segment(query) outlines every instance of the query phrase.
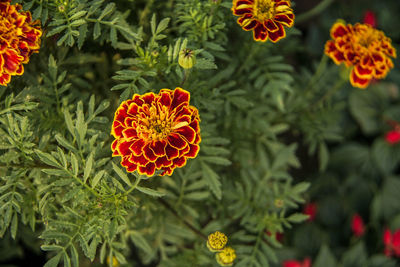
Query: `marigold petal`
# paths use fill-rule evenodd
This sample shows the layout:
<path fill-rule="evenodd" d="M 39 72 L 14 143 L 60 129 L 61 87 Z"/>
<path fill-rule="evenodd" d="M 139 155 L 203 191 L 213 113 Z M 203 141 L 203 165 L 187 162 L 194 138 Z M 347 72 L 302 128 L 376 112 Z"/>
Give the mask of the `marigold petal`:
<path fill-rule="evenodd" d="M 168 160 L 167 157 L 159 157 L 155 162 L 156 168 L 158 169 L 171 166 L 172 164 L 172 160 Z"/>
<path fill-rule="evenodd" d="M 161 140 L 159 141 L 155 141 L 150 144 L 150 147 L 152 151 L 153 151 L 156 156 L 161 157 L 159 156 L 164 156 L 166 154 L 165 149 L 167 142 L 165 140 Z"/>
<path fill-rule="evenodd" d="M 11 75 L 6 73 L 2 73 L 0 76 L 0 84 L 4 86 L 5 86 L 9 83 L 11 79 Z"/>
<path fill-rule="evenodd" d="M 168 160 L 171 160 L 175 158 L 179 155 L 179 153 L 178 149 L 175 148 L 167 144 L 167 146 L 165 148 L 166 155 Z"/>
<path fill-rule="evenodd" d="M 151 92 L 149 93 L 147 93 L 142 96 L 142 99 L 145 103 L 149 105 L 153 103 L 155 99 L 155 94 Z"/>
<path fill-rule="evenodd" d="M 173 98 L 171 106 L 171 109 L 174 109 L 183 103 L 189 103 L 190 99 L 190 96 L 188 91 L 184 90 L 181 88 L 177 87 L 174 91 L 173 94 Z"/>
<path fill-rule="evenodd" d="M 267 40 L 268 38 L 268 32 L 265 28 L 263 24 L 259 23 L 254 29 L 253 32 L 253 36 L 254 40 L 259 41 L 263 41 L 263 42 Z"/>
<path fill-rule="evenodd" d="M 121 155 L 129 155 L 131 152 L 130 147 L 132 144 L 132 142 L 131 141 L 121 140 L 119 144 L 118 142 L 117 149 Z"/>
<path fill-rule="evenodd" d="M 137 133 L 135 129 L 131 128 L 127 128 L 122 131 L 122 136 L 128 139 L 132 138 L 136 138 L 137 137 Z"/>
<path fill-rule="evenodd" d="M 182 157 L 183 156 L 190 150 L 190 146 L 188 144 L 186 147 L 180 150 L 179 149 L 179 153 L 178 157 Z"/>
<path fill-rule="evenodd" d="M 279 30 L 279 28 L 277 24 L 271 19 L 268 20 L 264 22 L 264 26 L 266 27 L 269 32 L 274 32 Z"/>
<path fill-rule="evenodd" d="M 165 92 L 161 92 L 158 101 L 161 105 L 168 107 L 170 107 L 170 106 L 172 102 L 171 93 Z"/>
<path fill-rule="evenodd" d="M 143 175 L 152 176 L 154 175 L 155 171 L 155 164 L 153 162 L 149 162 L 146 166 L 139 166 L 138 168 L 138 172 Z"/>
<path fill-rule="evenodd" d="M 139 106 L 135 103 L 134 102 L 130 104 L 127 112 L 128 114 L 133 116 L 137 114 L 138 112 Z"/>
<path fill-rule="evenodd" d="M 186 157 L 191 158 L 195 158 L 197 156 L 200 149 L 200 146 L 195 144 L 191 144 L 189 145 L 190 149 L 185 155 Z"/>
<path fill-rule="evenodd" d="M 119 141 L 120 140 L 116 139 L 112 142 L 111 147 L 112 151 L 115 151 L 117 147 L 117 145 Z"/>
<path fill-rule="evenodd" d="M 358 77 L 367 79 L 371 79 L 372 77 L 373 69 L 371 68 L 364 68 L 360 65 L 356 65 L 354 68 L 355 71 Z"/>
<path fill-rule="evenodd" d="M 183 149 L 186 145 L 187 147 L 187 143 L 179 134 L 173 133 L 172 134 L 168 136 L 168 143 L 173 147 L 179 150 L 179 149 Z"/>
<path fill-rule="evenodd" d="M 149 161 L 154 162 L 157 158 L 158 157 L 154 154 L 153 150 L 150 149 L 150 143 L 147 143 L 143 148 L 144 155 Z"/>
<path fill-rule="evenodd" d="M 278 28 L 279 29 L 273 32 L 269 32 L 269 37 L 271 41 L 275 43 L 276 42 L 285 37 L 286 35 L 285 31 L 282 25 L 281 24 L 277 24 Z"/>
<path fill-rule="evenodd" d="M 133 154 L 131 154 L 129 160 L 134 163 L 138 165 L 139 166 L 146 166 L 146 164 L 150 161 L 147 159 L 142 155 L 136 156 Z"/>
<path fill-rule="evenodd" d="M 340 37 L 346 35 L 349 31 L 347 27 L 342 23 L 340 22 L 336 22 L 338 23 L 335 23 L 331 30 L 331 37 L 334 39 L 338 37 Z"/>
<path fill-rule="evenodd" d="M 186 157 L 181 157 L 173 159 L 173 165 L 177 167 L 182 167 L 186 165 Z"/>
<path fill-rule="evenodd" d="M 294 23 L 294 14 L 292 13 L 288 13 L 286 14 L 279 14 L 275 15 L 274 20 L 288 27 L 292 27 Z"/>
<path fill-rule="evenodd" d="M 145 143 L 142 139 L 138 139 L 136 140 L 132 143 L 132 144 L 130 148 L 134 155 L 138 156 L 142 154 L 142 150 L 145 144 Z"/>
<path fill-rule="evenodd" d="M 356 72 L 353 67 L 353 69 L 350 75 L 350 81 L 352 85 L 352 86 L 357 87 L 363 89 L 367 87 L 369 85 L 370 79 L 364 79 L 360 77 L 357 76 Z"/>
<path fill-rule="evenodd" d="M 127 156 L 123 157 L 122 157 L 121 161 L 121 165 L 126 168 L 128 172 L 134 172 L 137 168 L 136 164 L 133 163 L 128 160 L 129 157 Z"/>
<path fill-rule="evenodd" d="M 257 20 L 254 19 L 250 19 L 248 20 L 242 24 L 242 26 L 244 30 L 249 31 L 256 27 L 259 23 Z"/>
<path fill-rule="evenodd" d="M 185 138 L 187 142 L 192 143 L 194 142 L 196 133 L 191 127 L 187 126 L 184 126 L 179 128 L 175 131 Z"/>

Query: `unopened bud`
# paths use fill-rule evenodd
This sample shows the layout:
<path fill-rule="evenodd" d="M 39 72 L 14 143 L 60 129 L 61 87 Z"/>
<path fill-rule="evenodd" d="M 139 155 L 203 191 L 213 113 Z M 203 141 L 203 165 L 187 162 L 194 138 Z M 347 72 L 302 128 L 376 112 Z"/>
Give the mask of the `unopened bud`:
<path fill-rule="evenodd" d="M 190 49 L 184 49 L 180 51 L 179 55 L 178 62 L 181 67 L 185 69 L 189 69 L 193 67 L 196 62 L 196 58 L 194 54 L 194 51 Z"/>

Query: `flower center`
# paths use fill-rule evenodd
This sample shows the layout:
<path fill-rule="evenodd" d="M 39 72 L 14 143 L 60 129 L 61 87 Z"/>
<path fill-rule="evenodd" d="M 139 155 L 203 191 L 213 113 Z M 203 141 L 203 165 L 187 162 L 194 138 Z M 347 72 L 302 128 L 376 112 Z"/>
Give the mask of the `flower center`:
<path fill-rule="evenodd" d="M 175 123 L 173 114 L 171 115 L 168 108 L 164 106 L 159 106 L 157 109 L 155 106 L 151 106 L 143 115 L 138 121 L 137 132 L 138 136 L 143 139 L 149 141 L 156 141 L 165 140 L 170 134 L 174 130 L 189 124 L 187 122 L 183 122 Z"/>
<path fill-rule="evenodd" d="M 254 15 L 256 18 L 262 21 L 270 19 L 274 17 L 275 15 L 275 2 L 270 0 L 255 0 L 253 9 Z"/>

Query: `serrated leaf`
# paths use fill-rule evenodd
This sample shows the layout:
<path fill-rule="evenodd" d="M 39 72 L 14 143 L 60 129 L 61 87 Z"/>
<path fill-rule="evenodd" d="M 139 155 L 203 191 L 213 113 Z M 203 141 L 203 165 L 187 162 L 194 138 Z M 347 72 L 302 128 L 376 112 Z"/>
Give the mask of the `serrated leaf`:
<path fill-rule="evenodd" d="M 214 164 L 220 165 L 227 166 L 231 165 L 231 161 L 225 158 L 214 156 L 204 156 L 200 158 L 207 162 Z"/>
<path fill-rule="evenodd" d="M 72 266 L 77 267 L 79 267 L 79 258 L 78 253 L 74 245 L 72 245 L 70 246 L 71 256 L 71 260 Z"/>
<path fill-rule="evenodd" d="M 101 14 L 98 18 L 98 20 L 102 20 L 105 16 L 109 15 L 113 10 L 115 6 L 115 3 L 112 2 L 108 4 L 107 5 L 103 10 Z"/>
<path fill-rule="evenodd" d="M 11 225 L 11 237 L 15 240 L 17 232 L 18 222 L 18 218 L 17 213 L 14 213 L 13 220 L 12 218 Z"/>
<path fill-rule="evenodd" d="M 102 170 L 96 174 L 91 183 L 91 186 L 92 188 L 96 187 L 96 186 L 100 180 L 103 176 L 105 172 L 106 171 Z"/>
<path fill-rule="evenodd" d="M 78 161 L 74 153 L 71 153 L 71 162 L 73 174 L 76 176 L 78 175 L 79 169 Z"/>
<path fill-rule="evenodd" d="M 131 187 L 132 185 L 132 184 L 126 173 L 122 170 L 116 165 L 112 162 L 112 165 L 113 169 L 117 174 L 127 185 Z"/>
<path fill-rule="evenodd" d="M 161 20 L 157 27 L 156 32 L 156 34 L 158 34 L 164 30 L 168 27 L 168 24 L 170 20 L 170 18 L 163 18 L 165 19 Z"/>
<path fill-rule="evenodd" d="M 294 213 L 296 214 L 293 214 L 287 218 L 287 220 L 293 223 L 299 223 L 304 221 L 308 219 L 309 217 L 308 215 L 299 213 Z"/>
<path fill-rule="evenodd" d="M 99 22 L 96 22 L 94 28 L 93 35 L 93 39 L 96 40 L 101 34 L 101 27 Z"/>
<path fill-rule="evenodd" d="M 75 13 L 69 18 L 71 20 L 69 21 L 76 20 L 81 17 L 85 15 L 86 13 L 86 11 L 82 10 L 80 11 L 79 11 Z"/>
<path fill-rule="evenodd" d="M 57 267 L 62 255 L 62 254 L 60 251 L 58 254 L 46 262 L 46 264 L 42 267 Z"/>
<path fill-rule="evenodd" d="M 138 247 L 144 251 L 147 255 L 151 255 L 153 252 L 153 250 L 147 241 L 142 235 L 140 232 L 136 231 L 132 231 L 130 235 L 130 237 L 133 243 Z"/>
<path fill-rule="evenodd" d="M 207 164 L 203 163 L 201 164 L 203 171 L 203 177 L 210 188 L 211 190 L 217 198 L 217 199 L 221 199 L 222 195 L 220 178 L 217 173 L 212 170 Z"/>
<path fill-rule="evenodd" d="M 87 158 L 85 167 L 84 171 L 83 180 L 84 178 L 84 182 L 85 184 L 91 172 L 93 164 L 93 153 L 90 153 L 89 157 Z"/>
<path fill-rule="evenodd" d="M 161 197 L 165 195 L 166 194 L 149 188 L 137 186 L 136 189 L 141 192 L 155 197 Z"/>
<path fill-rule="evenodd" d="M 51 155 L 47 153 L 41 151 L 37 149 L 35 149 L 35 152 L 39 157 L 41 161 L 51 166 L 55 167 L 60 168 L 62 167 L 55 158 Z"/>

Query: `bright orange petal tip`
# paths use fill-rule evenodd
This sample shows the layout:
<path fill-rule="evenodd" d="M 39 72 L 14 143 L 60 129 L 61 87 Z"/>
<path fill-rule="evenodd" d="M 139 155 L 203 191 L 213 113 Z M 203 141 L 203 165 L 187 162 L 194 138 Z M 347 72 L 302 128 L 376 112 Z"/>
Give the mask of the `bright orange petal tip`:
<path fill-rule="evenodd" d="M 292 9 L 290 0 L 233 0 L 233 4 L 232 11 L 234 15 L 239 16 L 237 23 L 246 31 L 253 31 L 253 40 L 258 41 L 265 42 L 269 40 L 274 43 L 286 37 L 284 26 L 287 27 L 293 27 L 295 16 Z"/>
<path fill-rule="evenodd" d="M 190 92 L 178 87 L 175 90 L 165 89 L 160 90 L 159 94 L 149 93 L 142 95 L 135 94 L 132 99 L 122 102 L 115 113 L 114 120 L 112 126 L 111 133 L 115 138 L 111 146 L 113 152 L 112 156 L 121 156 L 121 165 L 125 167 L 128 172 L 136 171 L 140 174 L 149 176 L 153 176 L 157 170 L 162 170 L 161 175 L 171 175 L 175 168 L 182 167 L 186 164 L 188 158 L 195 158 L 199 151 L 199 144 L 201 140 L 199 124 L 200 120 L 197 109 L 189 104 L 190 98 Z"/>
<path fill-rule="evenodd" d="M 332 27 L 330 31 L 332 40 L 328 40 L 325 45 L 325 53 L 338 65 L 342 63 L 347 67 L 351 68 L 349 79 L 352 86 L 363 89 L 367 88 L 372 80 L 385 78 L 388 73 L 393 67 L 392 58 L 396 58 L 396 52 L 391 43 L 391 39 L 386 37 L 384 33 L 368 24 L 354 24 L 356 25 L 347 24 L 343 21 L 337 21 Z"/>
<path fill-rule="evenodd" d="M 0 3 L 0 85 L 7 86 L 11 79 L 11 76 L 18 75 L 22 75 L 24 71 L 23 64 L 29 63 L 29 59 L 32 53 L 38 52 L 40 45 L 40 39 L 42 32 L 39 20 L 33 21 L 29 11 L 22 11 L 22 6 L 18 4 L 12 5 L 10 4 L 11 0 L 2 0 Z"/>

